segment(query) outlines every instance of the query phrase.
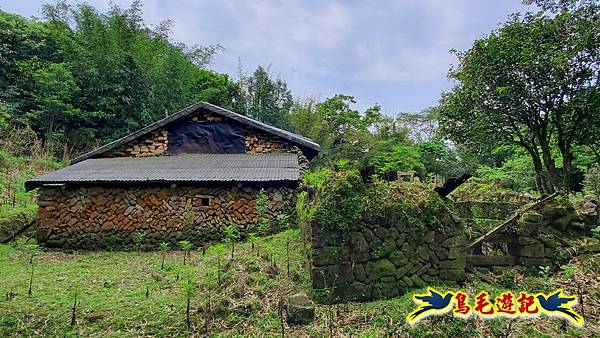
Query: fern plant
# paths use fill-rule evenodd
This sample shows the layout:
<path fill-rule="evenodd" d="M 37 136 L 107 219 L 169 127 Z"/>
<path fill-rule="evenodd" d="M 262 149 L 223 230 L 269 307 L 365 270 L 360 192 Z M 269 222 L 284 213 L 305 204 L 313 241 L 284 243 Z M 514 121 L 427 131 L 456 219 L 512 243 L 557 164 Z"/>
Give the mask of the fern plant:
<path fill-rule="evenodd" d="M 231 244 L 231 259 L 233 259 L 234 255 L 235 245 L 235 241 L 239 240 L 240 235 L 239 230 L 240 229 L 233 224 L 231 224 L 225 228 L 225 240 L 226 242 Z"/>
<path fill-rule="evenodd" d="M 169 244 L 165 242 L 161 242 L 159 245 L 159 248 L 162 254 L 161 270 L 165 269 L 164 268 L 164 265 L 166 254 L 170 248 Z"/>
<path fill-rule="evenodd" d="M 186 265 L 186 259 L 190 254 L 190 253 L 192 246 L 191 242 L 186 240 L 183 240 L 179 242 L 180 249 L 181 248 L 184 252 L 183 265 Z"/>

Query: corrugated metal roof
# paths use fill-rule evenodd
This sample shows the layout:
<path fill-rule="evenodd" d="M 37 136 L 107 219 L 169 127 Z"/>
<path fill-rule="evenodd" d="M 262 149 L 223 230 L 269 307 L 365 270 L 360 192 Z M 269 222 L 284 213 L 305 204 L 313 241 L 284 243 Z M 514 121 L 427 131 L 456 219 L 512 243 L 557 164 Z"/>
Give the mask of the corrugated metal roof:
<path fill-rule="evenodd" d="M 312 154 L 306 154 L 310 158 L 315 155 L 320 151 L 320 146 L 309 138 L 278 128 L 269 125 L 245 116 L 206 102 L 200 102 L 183 109 L 169 116 L 132 133 L 73 159 L 70 163 L 74 164 L 99 155 L 133 140 L 199 110 L 203 108 L 209 111 L 236 121 L 256 128 L 278 136 L 288 140 L 303 147 L 311 150 Z"/>
<path fill-rule="evenodd" d="M 187 154 L 183 155 L 137 158 L 122 157 L 112 158 L 89 159 L 41 176 L 28 180 L 25 185 L 28 190 L 47 184 L 67 183 L 150 182 L 192 182 L 225 181 L 260 182 L 271 181 L 295 181 L 299 180 L 300 175 L 297 155 L 292 153 L 251 154 Z"/>

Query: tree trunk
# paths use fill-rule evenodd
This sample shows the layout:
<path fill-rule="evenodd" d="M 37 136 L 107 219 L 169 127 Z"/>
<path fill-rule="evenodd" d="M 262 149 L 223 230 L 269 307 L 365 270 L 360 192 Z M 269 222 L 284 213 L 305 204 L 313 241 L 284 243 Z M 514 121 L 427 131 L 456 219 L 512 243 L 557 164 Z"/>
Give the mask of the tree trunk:
<path fill-rule="evenodd" d="M 541 194 L 548 195 L 554 192 L 546 174 L 544 172 L 543 165 L 541 160 L 537 151 L 532 148 L 525 146 L 525 148 L 530 154 L 534 165 L 534 169 L 536 174 L 536 184 L 538 185 L 538 189 Z"/>
<path fill-rule="evenodd" d="M 549 143 L 545 142 L 540 142 L 540 145 L 542 152 L 543 163 L 547 171 L 549 184 L 550 184 L 552 192 L 556 191 L 559 185 L 559 178 L 558 171 L 556 168 L 554 160 L 552 156 L 550 148 Z"/>
<path fill-rule="evenodd" d="M 568 193 L 572 190 L 573 184 L 573 167 L 572 165 L 573 155 L 570 151 L 566 150 L 563 155 L 562 185 L 563 190 Z"/>

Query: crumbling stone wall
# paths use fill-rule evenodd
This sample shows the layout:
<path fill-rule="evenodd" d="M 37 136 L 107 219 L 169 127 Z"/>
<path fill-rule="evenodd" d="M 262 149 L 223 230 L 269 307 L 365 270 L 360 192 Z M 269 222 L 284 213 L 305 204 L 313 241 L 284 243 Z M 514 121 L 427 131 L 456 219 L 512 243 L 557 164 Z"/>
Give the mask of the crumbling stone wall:
<path fill-rule="evenodd" d="M 324 302 L 360 301 L 396 297 L 415 287 L 423 287 L 435 280 L 458 281 L 464 279 L 465 255 L 465 241 L 462 225 L 454 219 L 439 196 L 423 184 L 402 182 L 377 182 L 373 185 L 366 184 L 342 174 L 327 181 L 326 187 L 310 194 L 305 193 L 299 197 L 298 207 L 305 211 L 297 210 L 300 219 L 305 215 L 310 215 L 301 226 L 310 226 L 302 232 L 309 237 L 311 248 L 311 278 L 318 300 Z M 341 227 L 332 227 L 332 224 L 346 224 Z"/>
<path fill-rule="evenodd" d="M 463 237 L 457 226 L 449 224 L 445 232 L 430 229 L 423 233 L 416 233 L 400 222 L 396 224 L 365 226 L 349 233 L 343 241 L 337 241 L 336 236 L 320 229 L 316 221 L 313 225 L 311 278 L 313 287 L 327 295 L 331 292 L 331 301 L 360 301 L 396 297 L 415 287 L 424 287 L 435 279 L 457 281 L 464 279 L 465 254 Z"/>
<path fill-rule="evenodd" d="M 260 187 L 247 185 L 242 186 L 234 185 L 219 187 L 173 186 L 166 187 L 40 187 L 39 198 L 37 238 L 39 242 L 50 247 L 80 248 L 84 249 L 115 248 L 124 248 L 131 246 L 134 232 L 142 232 L 146 235 L 144 242 L 154 250 L 161 241 L 175 243 L 181 240 L 189 240 L 197 246 L 205 245 L 209 242 L 221 239 L 225 228 L 231 224 L 239 227 L 242 235 L 252 231 L 258 222 L 256 211 L 256 198 Z M 268 217 L 273 218 L 280 213 L 292 213 L 297 191 L 292 187 L 265 187 L 268 197 Z"/>
<path fill-rule="evenodd" d="M 574 207 L 566 203 L 549 203 L 537 212 L 531 212 L 523 216 L 519 221 L 515 230 L 514 241 L 509 244 L 509 253 L 519 257 L 518 264 L 535 267 L 542 266 L 550 266 L 558 264 L 558 260 L 565 254 L 560 252 L 565 248 L 560 248 L 571 239 L 579 238 L 590 235 L 591 231 L 597 224 L 590 216 L 589 210 L 581 210 L 577 212 Z"/>
<path fill-rule="evenodd" d="M 474 254 L 467 257 L 468 266 L 489 267 L 502 265 L 507 266 L 519 265 L 531 268 L 537 271 L 539 266 L 559 267 L 568 256 L 571 240 L 591 236 L 591 229 L 597 226 L 596 204 L 588 204 L 588 208 L 577 209 L 565 201 L 551 202 L 526 213 L 517 220 L 516 224 L 508 226 L 505 230 L 497 234 L 481 245 L 474 248 Z M 497 255 L 498 250 L 502 251 L 502 255 Z M 488 250 L 495 247 L 493 251 Z M 590 202 L 586 201 L 581 204 Z"/>
<path fill-rule="evenodd" d="M 513 241 L 508 244 L 509 254 L 517 257 L 517 264 L 527 266 L 537 267 L 540 266 L 552 266 L 553 262 L 557 257 L 558 252 L 557 247 L 557 243 L 554 238 L 551 226 L 552 220 L 548 218 L 544 219 L 544 216 L 538 213 L 528 213 L 521 218 L 514 234 Z"/>
<path fill-rule="evenodd" d="M 458 216 L 464 219 L 481 219 L 500 220 L 504 220 L 511 216 L 521 205 L 516 203 L 498 202 L 468 201 L 461 201 L 453 204 L 454 210 Z"/>

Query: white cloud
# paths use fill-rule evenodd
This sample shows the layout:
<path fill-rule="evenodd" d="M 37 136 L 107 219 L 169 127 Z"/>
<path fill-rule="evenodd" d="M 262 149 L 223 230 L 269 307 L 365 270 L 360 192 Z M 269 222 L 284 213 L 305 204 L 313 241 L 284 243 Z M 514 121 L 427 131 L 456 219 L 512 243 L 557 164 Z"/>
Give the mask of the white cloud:
<path fill-rule="evenodd" d="M 230 0 L 226 1 L 210 0 L 145 0 L 144 5 L 144 17 L 149 24 L 154 25 L 167 18 L 174 19 L 173 39 L 190 44 L 222 44 L 227 50 L 216 58 L 214 66 L 216 70 L 236 75 L 239 57 L 247 71 L 251 71 L 258 65 L 272 65 L 272 71 L 287 81 L 295 95 L 318 95 L 325 97 L 340 92 L 355 95 L 362 108 L 377 101 L 390 110 L 418 110 L 435 104 L 440 92 L 450 86 L 446 76 L 449 65 L 456 61 L 448 50 L 468 48 L 474 39 L 485 34 L 505 20 L 508 14 L 523 7 L 520 0 L 420 0 L 386 1 L 368 0 L 328 1 L 308 0 L 304 1 Z M 47 0 L 31 0 L 23 2 L 0 0 L 0 7 L 26 16 L 39 15 L 38 8 Z M 91 0 L 91 4 L 105 11 L 108 7 L 106 0 Z M 121 6 L 128 6 L 129 0 L 112 0 Z"/>

